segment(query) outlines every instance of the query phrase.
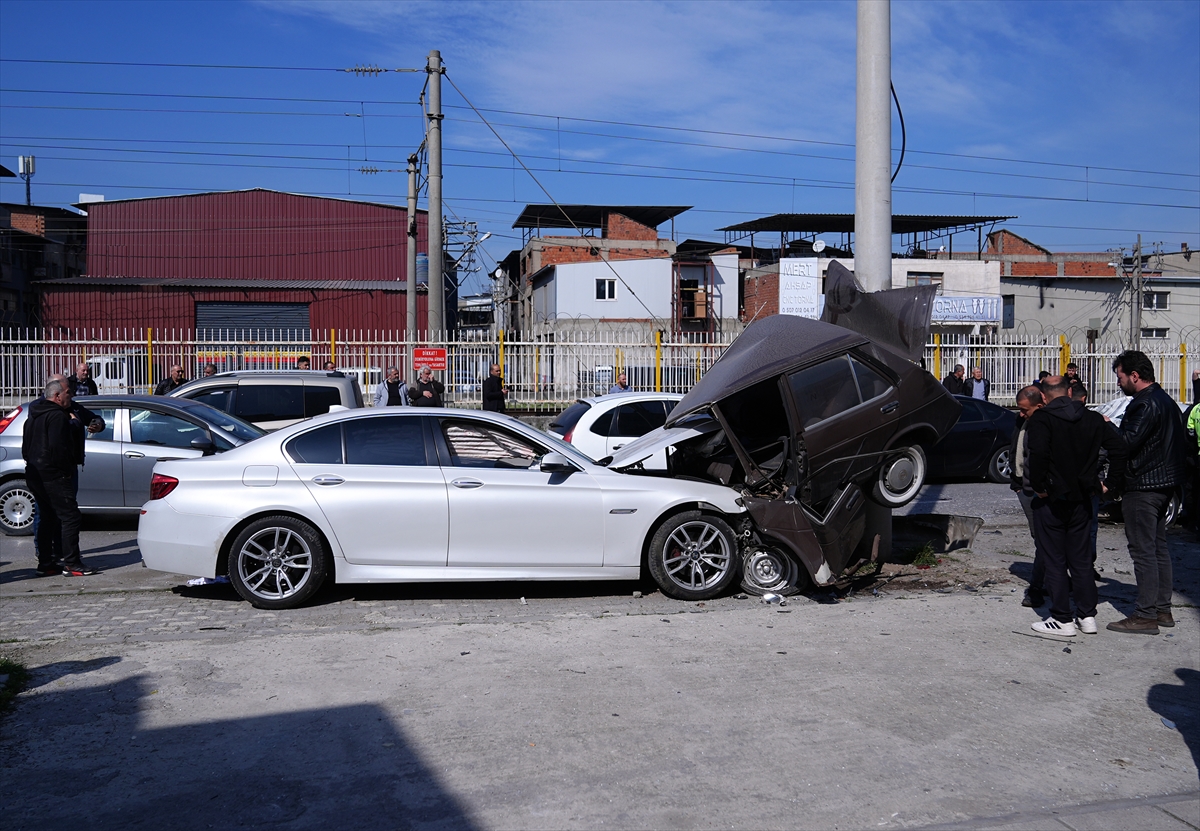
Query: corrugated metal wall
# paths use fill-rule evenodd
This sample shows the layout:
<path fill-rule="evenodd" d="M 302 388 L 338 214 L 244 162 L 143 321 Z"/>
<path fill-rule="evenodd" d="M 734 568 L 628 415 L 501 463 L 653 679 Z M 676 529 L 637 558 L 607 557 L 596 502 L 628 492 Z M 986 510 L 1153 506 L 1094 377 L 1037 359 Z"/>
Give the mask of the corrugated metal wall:
<path fill-rule="evenodd" d="M 313 329 L 375 329 L 404 330 L 406 326 L 406 297 L 404 291 L 306 290 L 214 290 L 167 288 L 155 286 L 122 288 L 64 287 L 42 291 L 43 325 L 65 336 L 97 328 L 128 327 L 186 330 L 195 328 L 195 302 L 266 303 L 303 303 L 309 305 L 310 324 Z M 417 305 L 418 321 L 427 321 L 427 293 L 419 291 Z"/>
<path fill-rule="evenodd" d="M 254 189 L 246 191 L 201 194 L 88 204 L 87 274 L 96 277 L 117 277 L 294 280 L 405 280 L 408 214 L 404 208 Z M 427 252 L 427 213 L 418 212 L 418 252 Z"/>

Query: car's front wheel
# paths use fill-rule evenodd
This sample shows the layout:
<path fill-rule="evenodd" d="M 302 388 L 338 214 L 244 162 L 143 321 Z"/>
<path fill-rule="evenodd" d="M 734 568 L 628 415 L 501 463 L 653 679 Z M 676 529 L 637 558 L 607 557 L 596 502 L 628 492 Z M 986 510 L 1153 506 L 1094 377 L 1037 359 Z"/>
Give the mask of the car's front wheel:
<path fill-rule="evenodd" d="M 665 595 L 684 600 L 705 600 L 721 594 L 733 583 L 738 573 L 736 538 L 731 527 L 720 517 L 698 511 L 685 511 L 670 517 L 657 529 L 650 542 L 648 553 L 648 569 Z"/>
<path fill-rule="evenodd" d="M 924 483 L 927 471 L 926 455 L 920 446 L 914 445 L 896 451 L 894 455 L 888 457 L 880 468 L 871 491 L 871 498 L 879 504 L 889 508 L 897 508 L 906 504 L 916 497 Z"/>
<path fill-rule="evenodd" d="M 12 479 L 0 486 L 0 527 L 6 535 L 25 536 L 33 534 L 33 519 L 36 500 L 24 479 Z"/>
<path fill-rule="evenodd" d="M 255 521 L 242 530 L 230 548 L 228 560 L 228 573 L 235 590 L 255 607 L 267 609 L 283 609 L 296 607 L 312 597 L 324 582 L 327 570 L 328 554 L 326 544 L 318 531 L 306 522 L 290 516 L 270 516 Z"/>
<path fill-rule="evenodd" d="M 1011 466 L 1011 460 L 1010 449 L 1007 445 L 994 452 L 989 462 L 987 476 L 989 480 L 995 483 L 1003 484 L 1010 482 Z"/>
<path fill-rule="evenodd" d="M 785 596 L 794 595 L 803 589 L 807 582 L 807 576 L 795 560 L 777 549 L 765 546 L 753 546 L 748 549 L 743 558 L 741 587 L 748 594 L 759 596 L 769 593 Z"/>

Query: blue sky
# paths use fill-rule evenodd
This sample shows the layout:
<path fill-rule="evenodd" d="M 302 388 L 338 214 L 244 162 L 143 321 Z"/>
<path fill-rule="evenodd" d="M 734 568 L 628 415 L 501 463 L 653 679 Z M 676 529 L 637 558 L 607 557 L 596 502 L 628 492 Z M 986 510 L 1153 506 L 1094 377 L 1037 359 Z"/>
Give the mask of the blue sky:
<path fill-rule="evenodd" d="M 40 204 L 70 205 L 84 192 L 115 198 L 255 187 L 403 203 L 403 173 L 362 174 L 358 167 L 401 168 L 423 132 L 417 102 L 424 74 L 361 77 L 332 70 L 367 63 L 389 68 L 422 66 L 430 49 L 440 49 L 449 75 L 559 202 L 695 205 L 675 221 L 677 237 L 721 239 L 718 227 L 775 212 L 853 212 L 854 2 L 725 3 L 541 2 L 75 2 L 0 0 L 0 160 L 14 171 L 18 154 L 38 156 L 33 198 Z M 1137 234 L 1170 250 L 1200 246 L 1200 6 L 1193 0 L 1121 2 L 895 2 L 893 6 L 893 76 L 908 131 L 907 156 L 895 184 L 895 213 L 1015 215 L 1011 229 L 1054 250 L 1092 251 L 1131 245 Z M 447 211 L 491 231 L 484 266 L 520 244 L 511 222 L 525 203 L 549 201 L 448 82 L 444 87 Z M 63 61 L 294 67 L 286 70 L 71 64 Z M 24 202 L 23 182 L 0 182 L 0 201 Z"/>

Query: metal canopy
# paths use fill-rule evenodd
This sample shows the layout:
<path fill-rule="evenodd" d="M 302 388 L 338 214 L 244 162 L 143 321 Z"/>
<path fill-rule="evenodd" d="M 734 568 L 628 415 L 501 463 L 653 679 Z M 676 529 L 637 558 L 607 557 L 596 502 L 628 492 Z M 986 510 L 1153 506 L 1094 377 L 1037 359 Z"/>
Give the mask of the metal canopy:
<path fill-rule="evenodd" d="M 654 228 L 688 210 L 693 206 L 645 206 L 528 204 L 513 224 L 512 228 L 542 229 L 551 228 L 599 228 L 604 226 L 608 214 L 617 213 L 648 227 Z"/>
<path fill-rule="evenodd" d="M 805 214 L 783 213 L 744 222 L 718 229 L 727 232 L 772 232 L 810 234 L 833 233 L 854 233 L 855 214 Z M 978 226 L 1016 218 L 1007 216 L 923 215 L 892 215 L 892 234 L 924 233 L 957 229 L 966 230 Z"/>

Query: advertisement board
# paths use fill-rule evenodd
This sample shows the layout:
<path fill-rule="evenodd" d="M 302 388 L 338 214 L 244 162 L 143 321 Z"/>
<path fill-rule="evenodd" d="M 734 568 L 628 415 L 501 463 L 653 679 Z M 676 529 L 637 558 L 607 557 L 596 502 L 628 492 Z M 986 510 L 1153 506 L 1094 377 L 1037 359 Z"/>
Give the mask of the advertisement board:
<path fill-rule="evenodd" d="M 815 258 L 789 258 L 780 261 L 779 292 L 779 313 L 818 319 L 821 314 L 823 297 L 819 267 L 819 261 Z"/>

